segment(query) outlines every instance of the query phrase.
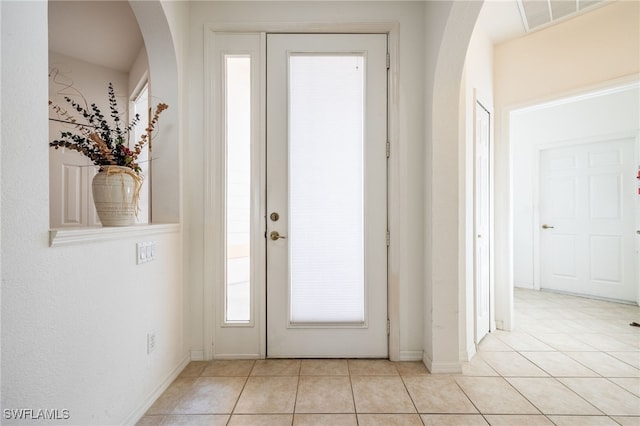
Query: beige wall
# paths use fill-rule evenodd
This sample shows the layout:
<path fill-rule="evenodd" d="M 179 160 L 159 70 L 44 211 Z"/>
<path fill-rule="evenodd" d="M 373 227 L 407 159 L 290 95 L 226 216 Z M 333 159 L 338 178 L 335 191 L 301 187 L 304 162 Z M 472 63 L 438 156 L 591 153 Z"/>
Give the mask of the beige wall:
<path fill-rule="evenodd" d="M 610 80 L 636 73 L 640 70 L 640 1 L 618 1 L 563 23 L 497 46 L 495 50 L 495 88 L 496 106 L 502 108 L 554 97 L 565 92 L 574 91 Z"/>

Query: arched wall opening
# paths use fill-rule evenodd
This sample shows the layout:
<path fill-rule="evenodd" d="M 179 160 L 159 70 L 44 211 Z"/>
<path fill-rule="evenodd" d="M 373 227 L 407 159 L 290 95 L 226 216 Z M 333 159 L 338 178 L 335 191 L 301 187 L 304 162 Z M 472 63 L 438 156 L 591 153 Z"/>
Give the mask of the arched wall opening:
<path fill-rule="evenodd" d="M 424 354 L 423 358 L 433 372 L 460 371 L 460 333 L 473 333 L 461 326 L 461 312 L 474 309 L 464 303 L 467 287 L 460 271 L 465 242 L 460 221 L 460 211 L 471 206 L 465 206 L 460 196 L 461 166 L 459 115 L 460 88 L 465 58 L 472 32 L 483 2 L 479 1 L 462 2 L 427 2 L 424 23 L 426 30 L 425 46 L 427 61 L 424 77 L 426 81 L 425 106 L 426 152 L 424 177 L 426 184 L 425 283 Z M 176 222 L 181 219 L 182 209 L 179 135 L 179 71 L 174 41 L 164 8 L 160 1 L 139 2 L 132 0 L 131 5 L 142 32 L 147 50 L 154 95 L 169 104 L 170 108 L 163 115 L 163 129 L 154 146 L 152 210 L 154 222 Z"/>
<path fill-rule="evenodd" d="M 164 8 L 159 0 L 152 1 L 130 1 L 130 5 L 137 20 L 145 43 L 149 64 L 150 85 L 154 98 L 168 104 L 169 108 L 163 113 L 160 133 L 153 139 L 151 172 L 152 176 L 151 201 L 152 223 L 175 223 L 181 220 L 181 202 L 180 187 L 181 179 L 180 120 L 180 105 L 177 55 L 171 29 Z"/>
<path fill-rule="evenodd" d="M 432 83 L 432 90 L 426 93 L 426 124 L 427 145 L 425 174 L 426 188 L 426 265 L 424 362 L 432 373 L 460 372 L 460 342 L 465 340 L 459 335 L 474 332 L 460 326 L 462 313 L 474 310 L 465 304 L 467 287 L 461 270 L 465 243 L 460 214 L 464 209 L 473 207 L 464 205 L 461 184 L 464 171 L 461 165 L 463 156 L 459 145 L 460 131 L 459 124 L 461 83 L 466 54 L 474 27 L 482 6 L 482 1 L 463 2 L 429 2 L 425 25 L 432 25 L 435 29 L 428 32 L 427 37 L 435 37 L 440 39 L 427 40 L 427 60 L 435 60 L 435 64 L 426 63 L 427 77 Z"/>

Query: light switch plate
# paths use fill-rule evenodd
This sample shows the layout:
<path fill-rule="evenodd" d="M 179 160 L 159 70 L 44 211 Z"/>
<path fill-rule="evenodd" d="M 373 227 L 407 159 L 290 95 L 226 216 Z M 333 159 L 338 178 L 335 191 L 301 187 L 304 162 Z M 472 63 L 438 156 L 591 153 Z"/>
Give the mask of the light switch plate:
<path fill-rule="evenodd" d="M 156 249 L 156 245 L 155 241 L 148 241 L 144 242 L 140 242 L 136 243 L 136 263 L 141 264 L 146 263 L 155 259 Z"/>

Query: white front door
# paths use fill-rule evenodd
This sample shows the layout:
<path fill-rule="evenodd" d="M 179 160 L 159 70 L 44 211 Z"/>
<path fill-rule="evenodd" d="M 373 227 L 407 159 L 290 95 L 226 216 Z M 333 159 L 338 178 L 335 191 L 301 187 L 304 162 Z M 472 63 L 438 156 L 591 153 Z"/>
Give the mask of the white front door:
<path fill-rule="evenodd" d="M 490 143 L 490 116 L 489 111 L 476 101 L 475 110 L 475 120 L 476 124 L 475 133 L 475 238 L 475 322 L 476 328 L 475 341 L 477 345 L 490 330 Z"/>
<path fill-rule="evenodd" d="M 386 167 L 387 115 L 387 36 L 378 34 L 268 34 L 267 39 L 267 254 L 267 357 L 387 357 L 387 190 Z"/>
<path fill-rule="evenodd" d="M 618 139 L 559 148 L 542 150 L 540 160 L 540 246 L 541 288 L 599 297 L 635 302 L 637 298 L 637 281 L 635 263 L 634 230 L 634 202 L 635 196 L 634 139 Z"/>

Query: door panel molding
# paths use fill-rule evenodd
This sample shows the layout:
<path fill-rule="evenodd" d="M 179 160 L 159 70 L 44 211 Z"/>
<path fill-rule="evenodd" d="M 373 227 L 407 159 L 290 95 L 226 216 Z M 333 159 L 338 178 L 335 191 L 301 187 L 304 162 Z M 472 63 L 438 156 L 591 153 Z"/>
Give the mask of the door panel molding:
<path fill-rule="evenodd" d="M 474 342 L 477 346 L 485 335 L 494 329 L 493 320 L 492 286 L 493 240 L 492 217 L 493 212 L 492 205 L 492 166 L 491 162 L 492 152 L 492 109 L 474 94 L 474 210 L 474 298 L 473 302 L 474 310 Z M 487 138 L 486 144 L 481 141 L 478 128 L 480 116 L 486 116 L 486 128 L 481 129 Z"/>

